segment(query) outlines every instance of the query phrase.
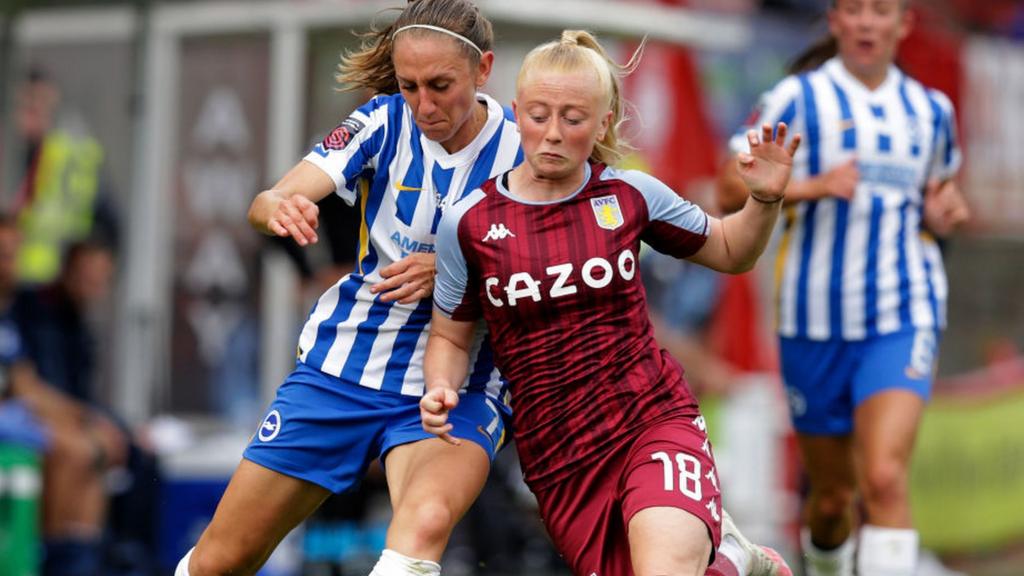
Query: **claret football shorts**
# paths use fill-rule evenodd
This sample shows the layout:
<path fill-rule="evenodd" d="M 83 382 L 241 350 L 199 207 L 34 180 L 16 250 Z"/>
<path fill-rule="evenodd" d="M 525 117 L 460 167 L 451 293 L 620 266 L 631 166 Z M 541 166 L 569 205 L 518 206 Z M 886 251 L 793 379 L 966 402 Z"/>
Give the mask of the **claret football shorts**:
<path fill-rule="evenodd" d="M 628 537 L 628 525 L 634 514 L 649 507 L 672 507 L 684 510 L 702 520 L 707 527 L 713 550 L 717 549 L 721 538 L 721 499 L 714 460 L 703 417 L 679 417 L 645 427 L 602 456 L 598 461 L 587 464 L 572 476 L 535 492 L 546 528 L 575 575 L 628 576 L 632 574 Z"/>

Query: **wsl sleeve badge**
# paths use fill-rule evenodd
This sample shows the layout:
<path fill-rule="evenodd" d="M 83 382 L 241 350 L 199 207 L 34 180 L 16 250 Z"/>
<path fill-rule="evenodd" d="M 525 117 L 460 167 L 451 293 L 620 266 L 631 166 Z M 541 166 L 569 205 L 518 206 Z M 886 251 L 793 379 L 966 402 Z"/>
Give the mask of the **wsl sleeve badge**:
<path fill-rule="evenodd" d="M 333 130 L 321 143 L 318 147 L 324 156 L 328 150 L 343 150 L 348 144 L 365 126 L 361 121 L 352 116 L 350 116 Z"/>

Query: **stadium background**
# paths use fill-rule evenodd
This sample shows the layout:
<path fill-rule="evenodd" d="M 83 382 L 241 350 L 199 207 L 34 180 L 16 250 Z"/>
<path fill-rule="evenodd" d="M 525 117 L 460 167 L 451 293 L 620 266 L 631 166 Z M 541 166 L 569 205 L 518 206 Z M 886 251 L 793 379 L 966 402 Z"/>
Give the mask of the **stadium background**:
<path fill-rule="evenodd" d="M 61 118 L 83 124 L 102 146 L 124 225 L 117 288 L 97 322 L 102 344 L 98 397 L 148 438 L 161 461 L 161 493 L 151 507 L 137 512 L 152 522 L 154 565 L 165 573 L 202 528 L 274 388 L 291 366 L 295 335 L 323 277 L 344 269 L 345 261 L 321 246 L 307 255 L 309 269 L 328 271 L 302 277 L 290 256 L 250 230 L 244 219 L 248 203 L 366 96 L 336 91 L 332 74 L 339 52 L 358 42 L 352 34 L 397 1 L 313 0 L 230 2 L 112 2 L 8 0 L 0 4 L 0 123 L 3 135 L 0 196 L 8 206 L 18 185 L 20 146 L 11 121 L 17 84 L 29 68 L 44 69 L 62 91 Z M 918 25 L 898 59 L 911 74 L 949 94 L 956 105 L 966 162 L 961 181 L 973 207 L 974 221 L 945 245 L 950 287 L 949 329 L 943 341 L 937 394 L 919 438 L 913 481 L 915 513 L 925 545 L 954 567 L 983 576 L 1024 574 L 1024 344 L 1024 155 L 1024 2 L 1007 0 L 917 2 Z M 551 0 L 479 1 L 495 24 L 498 59 L 487 92 L 509 103 L 517 67 L 526 51 L 566 27 L 594 29 L 624 57 L 645 33 L 652 40 L 641 67 L 628 83 L 627 94 L 638 109 L 632 131 L 639 153 L 631 159 L 702 205 L 712 206 L 714 179 L 729 135 L 745 118 L 760 92 L 779 79 L 786 61 L 823 33 L 823 0 Z M 770 330 L 771 258 L 749 277 L 723 286 L 707 336 L 709 348 L 741 368 L 743 384 L 706 397 L 730 508 L 756 539 L 777 544 L 792 554 L 800 483 L 774 368 Z M 446 561 L 446 574 L 531 574 L 556 570 L 513 462 L 503 462 L 481 502 L 456 536 Z M 264 574 L 355 574 L 376 555 L 387 516 L 387 501 L 371 479 L 363 493 L 339 499 L 286 543 Z M 4 481 L 0 502 L 18 498 Z M 0 464 L 0 473 L 12 478 L 14 464 Z"/>

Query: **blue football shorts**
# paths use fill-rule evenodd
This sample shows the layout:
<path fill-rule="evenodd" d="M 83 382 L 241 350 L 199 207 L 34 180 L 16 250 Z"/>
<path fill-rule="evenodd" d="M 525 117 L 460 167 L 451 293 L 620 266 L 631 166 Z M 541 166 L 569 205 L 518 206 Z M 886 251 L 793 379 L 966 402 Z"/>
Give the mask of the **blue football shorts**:
<path fill-rule="evenodd" d="M 244 458 L 277 472 L 314 483 L 338 494 L 358 485 L 374 457 L 383 460 L 389 450 L 399 445 L 436 437 L 422 429 L 419 407 L 420 397 L 380 391 L 344 382 L 335 377 L 300 363 L 278 390 L 275 399 L 243 454 Z M 453 435 L 481 446 L 493 461 L 504 440 L 506 411 L 493 399 L 482 393 L 463 393 L 457 406 L 449 415 Z"/>
<path fill-rule="evenodd" d="M 854 410 L 866 399 L 882 391 L 902 389 L 916 393 L 925 401 L 929 401 L 936 362 L 940 333 L 930 328 L 873 337 L 862 341 L 846 341 L 838 340 L 816 341 L 799 338 L 780 338 L 782 371 L 793 424 L 798 432 L 811 435 L 846 435 L 852 433 Z"/>

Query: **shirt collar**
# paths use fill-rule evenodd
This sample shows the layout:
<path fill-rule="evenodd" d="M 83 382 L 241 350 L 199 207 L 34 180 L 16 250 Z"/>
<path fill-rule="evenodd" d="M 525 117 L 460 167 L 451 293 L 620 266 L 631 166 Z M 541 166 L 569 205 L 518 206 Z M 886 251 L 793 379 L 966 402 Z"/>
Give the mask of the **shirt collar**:
<path fill-rule="evenodd" d="M 823 69 L 828 76 L 839 85 L 856 96 L 864 97 L 869 100 L 878 100 L 891 93 L 895 92 L 902 78 L 902 73 L 895 65 L 889 64 L 885 80 L 874 90 L 870 89 L 851 73 L 843 63 L 840 57 L 836 56 L 830 59 L 823 65 Z"/>

